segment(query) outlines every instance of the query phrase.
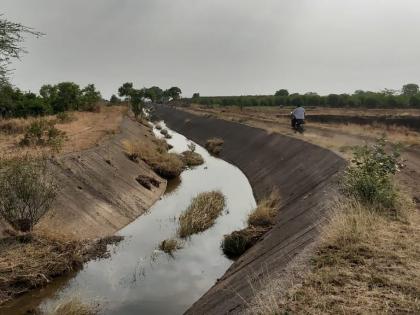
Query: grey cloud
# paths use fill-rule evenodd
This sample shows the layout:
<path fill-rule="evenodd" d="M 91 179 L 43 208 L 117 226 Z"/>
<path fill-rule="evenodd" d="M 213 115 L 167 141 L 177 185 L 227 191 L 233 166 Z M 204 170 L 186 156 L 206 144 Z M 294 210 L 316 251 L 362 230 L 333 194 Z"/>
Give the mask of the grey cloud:
<path fill-rule="evenodd" d="M 22 61 L 15 63 L 14 83 L 25 89 L 38 90 L 42 84 L 71 79 L 80 84 L 95 83 L 105 96 L 110 96 L 124 81 L 134 81 L 137 86 L 180 86 L 186 96 L 198 90 L 203 95 L 262 94 L 284 87 L 297 92 L 316 91 L 320 93 L 349 92 L 359 89 L 379 90 L 385 87 L 396 88 L 409 81 L 420 82 L 420 63 L 416 61 L 420 53 L 420 43 L 416 40 L 420 26 L 420 2 L 413 0 L 356 0 L 352 1 L 336 0 L 253 0 L 147 0 L 143 1 L 123 0 L 58 1 L 53 0 L 26 1 L 22 0 L 2 0 L 1 12 L 9 19 L 21 22 L 47 34 L 41 39 L 28 39 L 26 46 L 29 51 Z"/>

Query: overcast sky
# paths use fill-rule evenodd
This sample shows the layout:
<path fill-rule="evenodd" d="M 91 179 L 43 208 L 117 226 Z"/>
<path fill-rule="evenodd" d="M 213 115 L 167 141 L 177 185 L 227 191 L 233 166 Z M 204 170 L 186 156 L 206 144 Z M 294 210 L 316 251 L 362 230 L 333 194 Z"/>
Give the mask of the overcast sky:
<path fill-rule="evenodd" d="M 400 88 L 402 84 L 409 82 L 420 83 L 420 1 L 414 0 L 178 0 L 0 0 L 0 12 L 9 20 L 20 22 L 47 34 L 39 39 L 28 39 L 25 45 L 29 53 L 14 65 L 13 83 L 23 89 L 37 91 L 42 84 L 64 81 L 74 81 L 82 85 L 93 82 L 107 98 L 124 82 L 131 81 L 138 87 L 157 85 L 164 88 L 175 85 L 181 88 L 185 97 L 195 92 L 208 95 L 270 94 L 280 88 L 286 88 L 293 92 L 317 92 L 321 94 L 351 92 L 357 89 L 379 90 L 385 88 Z"/>

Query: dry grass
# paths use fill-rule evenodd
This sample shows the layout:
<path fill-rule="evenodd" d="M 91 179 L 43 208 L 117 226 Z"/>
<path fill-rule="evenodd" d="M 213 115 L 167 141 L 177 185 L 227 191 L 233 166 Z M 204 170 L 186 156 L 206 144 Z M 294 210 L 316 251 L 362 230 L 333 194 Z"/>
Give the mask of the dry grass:
<path fill-rule="evenodd" d="M 224 141 L 223 139 L 217 138 L 212 138 L 207 140 L 205 146 L 206 148 L 211 154 L 218 155 L 221 153 L 223 147 Z"/>
<path fill-rule="evenodd" d="M 179 222 L 178 234 L 181 238 L 185 238 L 193 234 L 204 231 L 211 227 L 215 222 L 217 218 L 221 213 L 225 206 L 225 196 L 219 191 L 211 191 L 198 194 L 192 201 L 188 208 L 180 215 Z"/>
<path fill-rule="evenodd" d="M 143 160 L 147 164 L 160 176 L 167 179 L 173 178 L 179 176 L 185 166 L 178 154 L 165 152 L 167 151 L 163 149 L 162 143 L 154 142 L 148 142 L 144 140 L 132 141 L 125 140 L 122 142 L 125 153 L 131 160 L 136 161 L 139 159 Z"/>
<path fill-rule="evenodd" d="M 99 313 L 99 307 L 89 304 L 84 303 L 78 298 L 73 298 L 71 299 L 63 302 L 56 306 L 56 307 L 52 312 L 46 313 L 49 315 L 95 315 Z"/>
<path fill-rule="evenodd" d="M 99 113 L 85 112 L 69 112 L 68 115 L 72 119 L 61 122 L 56 116 L 47 116 L 43 118 L 49 121 L 54 119 L 57 129 L 65 133 L 67 136 L 63 144 L 61 152 L 66 153 L 84 150 L 97 145 L 104 138 L 109 135 L 117 132 L 121 123 L 123 117 L 127 111 L 127 107 L 123 106 L 104 106 Z M 8 157 L 17 156 L 30 153 L 36 155 L 40 149 L 39 147 L 21 147 L 19 143 L 23 137 L 23 133 L 30 124 L 38 118 L 28 118 L 26 119 L 0 119 L 0 153 Z M 43 153 L 48 152 L 49 148 L 43 148 Z"/>
<path fill-rule="evenodd" d="M 204 159 L 203 158 L 199 153 L 190 151 L 185 151 L 181 153 L 182 159 L 185 165 L 191 167 L 200 165 L 204 163 Z"/>
<path fill-rule="evenodd" d="M 274 220 L 277 214 L 279 206 L 279 194 L 277 191 L 273 191 L 269 196 L 263 199 L 259 202 L 257 206 L 248 217 L 248 224 L 251 226 L 270 226 L 274 224 Z"/>
<path fill-rule="evenodd" d="M 247 250 L 257 243 L 260 238 L 269 230 L 269 227 L 254 226 L 250 226 L 241 230 L 235 231 L 230 234 L 224 236 L 221 246 L 222 250 L 226 257 L 230 259 L 236 259 L 239 257 Z"/>
<path fill-rule="evenodd" d="M 275 219 L 279 206 L 279 193 L 277 190 L 273 190 L 270 195 L 260 201 L 255 209 L 248 215 L 248 224 L 249 226 L 241 230 L 235 231 L 224 236 L 221 246 L 224 254 L 231 259 L 236 259 L 242 255 L 247 250 L 255 244 L 274 224 Z"/>
<path fill-rule="evenodd" d="M 163 251 L 168 254 L 172 255 L 175 251 L 182 248 L 182 242 L 175 238 L 169 238 L 171 239 L 166 239 L 162 241 L 159 245 L 159 249 Z"/>
<path fill-rule="evenodd" d="M 334 209 L 328 222 L 322 229 L 319 244 L 312 259 L 311 269 L 302 281 L 292 286 L 282 298 L 282 292 L 275 290 L 278 279 L 268 280 L 268 283 L 250 304 L 249 314 L 390 314 L 400 313 L 417 315 L 420 311 L 420 218 L 417 211 L 408 211 L 407 222 L 396 220 L 377 211 L 366 208 L 356 201 L 347 200 L 334 203 Z"/>
<path fill-rule="evenodd" d="M 25 234 L 7 238 L 0 240 L 0 305 L 8 300 L 33 288 L 43 286 L 50 282 L 53 278 L 67 273 L 80 268 L 84 262 L 96 257 L 101 257 L 105 255 L 107 250 L 106 244 L 121 240 L 122 239 L 110 238 L 97 241 L 77 241 L 60 235 L 40 234 Z"/>

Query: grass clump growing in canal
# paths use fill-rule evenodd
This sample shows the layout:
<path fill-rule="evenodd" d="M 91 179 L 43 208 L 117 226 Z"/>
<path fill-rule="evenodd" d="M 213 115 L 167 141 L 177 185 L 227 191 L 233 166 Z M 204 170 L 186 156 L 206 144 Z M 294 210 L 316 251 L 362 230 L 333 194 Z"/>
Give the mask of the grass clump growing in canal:
<path fill-rule="evenodd" d="M 199 153 L 195 152 L 196 146 L 195 144 L 191 142 L 188 145 L 189 150 L 182 152 L 182 157 L 183 161 L 186 166 L 191 167 L 200 165 L 204 163 L 204 159 L 203 158 Z"/>
<path fill-rule="evenodd" d="M 231 259 L 235 259 L 242 255 L 245 251 L 254 245 L 271 227 L 276 222 L 274 222 L 279 206 L 279 195 L 277 190 L 274 190 L 270 195 L 259 202 L 256 208 L 252 211 L 248 217 L 248 224 L 249 226 L 241 230 L 235 231 L 230 234 L 224 236 L 224 238 L 221 244 L 221 248 L 226 256 Z"/>
<path fill-rule="evenodd" d="M 269 196 L 260 201 L 255 209 L 251 213 L 248 218 L 248 224 L 251 226 L 257 226 L 268 227 L 274 224 L 274 220 L 276 216 L 278 210 L 279 204 L 279 195 L 277 191 L 273 191 Z"/>
<path fill-rule="evenodd" d="M 223 147 L 224 141 L 223 139 L 217 138 L 212 138 L 207 140 L 205 146 L 208 151 L 212 154 L 215 155 L 219 155 L 221 152 Z"/>
<path fill-rule="evenodd" d="M 28 291 L 33 288 L 40 287 L 45 285 L 51 282 L 53 278 L 66 274 L 74 270 L 81 268 L 83 264 L 91 259 L 105 256 L 107 252 L 107 244 L 119 242 L 122 238 L 111 237 L 93 241 L 87 241 L 73 239 L 60 235 L 43 232 L 36 233 L 24 234 L 5 238 L 0 240 L 0 305 L 16 296 Z"/>
<path fill-rule="evenodd" d="M 199 194 L 194 198 L 189 206 L 181 215 L 179 219 L 179 223 L 178 234 L 181 238 L 185 238 L 193 234 L 205 231 L 213 225 L 225 206 L 225 196 L 219 191 L 211 191 L 209 192 L 204 192 Z"/>
<path fill-rule="evenodd" d="M 166 239 L 162 241 L 159 245 L 159 249 L 163 251 L 168 254 L 172 255 L 175 251 L 182 248 L 182 242 L 179 240 L 175 238 L 169 238 L 171 239 Z"/>
<path fill-rule="evenodd" d="M 245 251 L 254 245 L 260 238 L 263 235 L 267 232 L 267 228 L 261 227 L 255 227 L 251 226 L 244 229 L 232 232 L 231 234 L 225 235 L 221 245 L 224 255 L 230 259 L 235 259 L 242 255 Z"/>
<path fill-rule="evenodd" d="M 176 177 L 180 175 L 184 168 L 184 164 L 179 154 L 172 153 L 168 153 L 162 145 L 151 142 L 147 142 L 142 140 L 134 141 L 123 140 L 123 147 L 126 154 L 131 160 L 136 161 L 140 159 L 150 166 L 157 174 L 164 178 L 168 179 Z"/>

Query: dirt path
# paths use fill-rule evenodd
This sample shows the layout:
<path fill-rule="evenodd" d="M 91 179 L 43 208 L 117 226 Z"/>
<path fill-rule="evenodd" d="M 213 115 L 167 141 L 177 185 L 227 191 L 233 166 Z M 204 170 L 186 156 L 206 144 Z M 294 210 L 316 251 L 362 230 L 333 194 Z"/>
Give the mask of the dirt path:
<path fill-rule="evenodd" d="M 208 138 L 219 137 L 225 141 L 223 147 L 221 158 L 239 167 L 248 178 L 253 188 L 256 199 L 260 199 L 276 187 L 280 190 L 281 206 L 275 227 L 258 243 L 233 264 L 225 274 L 187 313 L 192 314 L 221 314 L 238 312 L 253 293 L 251 283 L 257 284 L 259 279 L 268 272 L 272 274 L 281 273 L 293 257 L 312 242 L 317 233 L 316 227 L 322 219 L 327 208 L 326 204 L 329 194 L 334 188 L 334 175 L 345 165 L 344 160 L 332 152 L 306 142 L 240 124 L 217 119 L 199 116 L 162 106 L 158 108 L 158 113 L 170 127 L 203 146 Z"/>

